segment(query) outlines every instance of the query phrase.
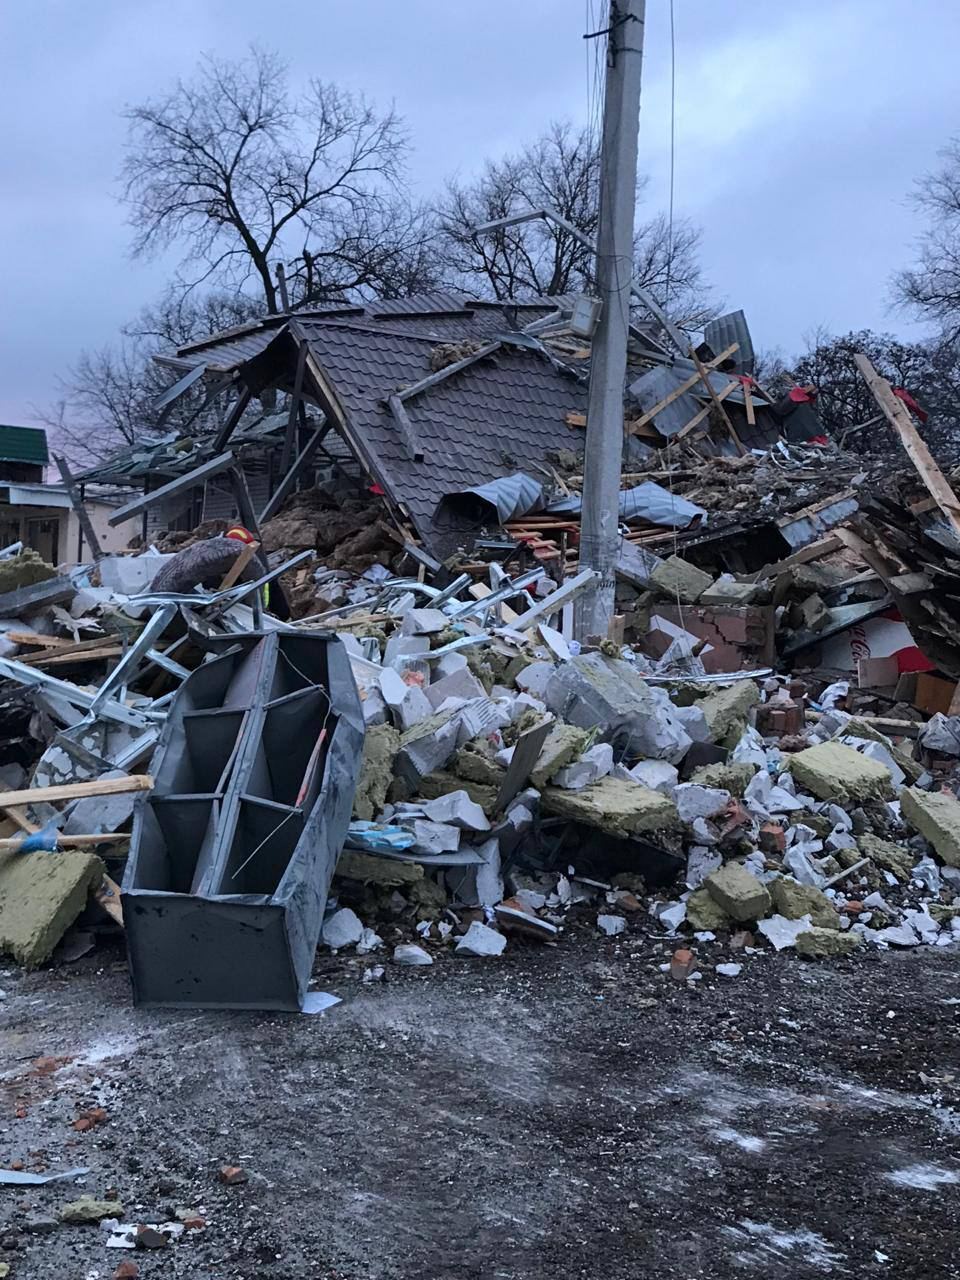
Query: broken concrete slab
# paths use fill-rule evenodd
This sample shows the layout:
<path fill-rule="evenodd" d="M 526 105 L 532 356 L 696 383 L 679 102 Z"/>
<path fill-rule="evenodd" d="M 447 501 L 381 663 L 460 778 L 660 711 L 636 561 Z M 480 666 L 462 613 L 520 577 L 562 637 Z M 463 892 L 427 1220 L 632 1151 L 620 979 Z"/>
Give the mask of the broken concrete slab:
<path fill-rule="evenodd" d="M 635 781 L 651 789 L 672 797 L 674 791 L 678 784 L 679 777 L 677 768 L 665 760 L 641 760 L 629 768 L 628 772 Z"/>
<path fill-rule="evenodd" d="M 749 711 L 760 699 L 760 688 L 751 680 L 741 680 L 730 685 L 715 689 L 696 701 L 704 715 L 712 740 L 717 743 L 721 742 L 735 726 L 744 721 Z"/>
<path fill-rule="evenodd" d="M 459 829 L 480 832 L 489 831 L 490 824 L 482 808 L 472 800 L 465 789 L 460 789 L 420 804 L 424 814 L 434 822 L 450 824 Z"/>
<path fill-rule="evenodd" d="M 445 877 L 448 888 L 457 902 L 466 906 L 494 907 L 504 898 L 504 886 L 501 870 L 501 859 L 498 840 L 493 838 L 485 841 L 477 850 L 483 861 L 469 866 L 452 868 L 447 871 Z"/>
<path fill-rule="evenodd" d="M 960 867 L 960 803 L 951 795 L 945 792 L 928 792 L 912 787 L 902 789 L 900 793 L 901 810 L 904 817 L 916 830 L 928 840 L 944 863 L 951 867 Z"/>
<path fill-rule="evenodd" d="M 704 886 L 714 900 L 729 917 L 739 922 L 758 920 L 765 916 L 770 909 L 771 903 L 770 892 L 763 883 L 738 863 L 732 862 L 711 873 L 704 882 Z"/>
<path fill-rule="evenodd" d="M 395 762 L 395 773 L 416 789 L 425 775 L 443 768 L 451 759 L 457 747 L 460 724 L 456 713 L 437 713 L 418 723 L 401 735 L 400 746 Z"/>
<path fill-rule="evenodd" d="M 769 883 L 773 904 L 777 912 L 788 919 L 793 920 L 809 917 L 813 925 L 819 928 L 840 929 L 839 916 L 831 901 L 823 891 L 811 886 L 803 885 L 788 877 L 780 877 Z"/>
<path fill-rule="evenodd" d="M 447 676 L 424 687 L 424 693 L 435 712 L 447 698 L 459 698 L 470 700 L 485 696 L 485 690 L 481 683 L 465 665 Z"/>
<path fill-rule="evenodd" d="M 393 776 L 394 763 L 400 748 L 400 734 L 391 725 L 383 724 L 366 728 L 360 774 L 354 798 L 354 815 L 361 820 L 371 821 L 382 811 Z"/>
<path fill-rule="evenodd" d="M 862 943 L 861 935 L 853 931 L 843 932 L 836 929 L 813 926 L 797 934 L 795 946 L 798 953 L 811 958 L 826 958 L 847 956 L 855 952 Z"/>
<path fill-rule="evenodd" d="M 669 702 L 663 703 L 629 662 L 594 652 L 579 655 L 559 666 L 548 682 L 544 700 L 551 711 L 568 724 L 597 732 L 606 740 L 627 745 L 632 754 L 650 759 L 666 759 L 676 764 L 691 746 L 692 739 L 672 712 Z"/>
<path fill-rule="evenodd" d="M 815 745 L 789 757 L 788 767 L 794 778 L 801 786 L 819 799 L 849 805 L 856 805 L 871 800 L 891 800 L 894 793 L 890 774 L 886 767 L 837 742 L 831 741 Z"/>
<path fill-rule="evenodd" d="M 449 619 L 442 610 L 427 607 L 411 609 L 404 618 L 401 628 L 402 634 L 410 636 L 427 636 L 441 632 L 449 625 Z"/>
<path fill-rule="evenodd" d="M 66 852 L 0 853 L 0 952 L 9 954 L 26 967 L 35 967 L 47 960 L 64 934 L 86 905 L 88 894 L 100 884 L 106 868 L 97 856 L 76 850 Z"/>
<path fill-rule="evenodd" d="M 678 784 L 673 795 L 682 822 L 692 823 L 696 818 L 711 818 L 723 812 L 730 803 L 731 793 L 724 789 L 705 787 L 693 782 Z"/>
<path fill-rule="evenodd" d="M 684 604 L 694 604 L 707 589 L 713 585 L 713 579 L 711 575 L 684 560 L 679 555 L 672 555 L 652 569 L 650 580 L 665 596 Z"/>
<path fill-rule="evenodd" d="M 680 824 L 676 807 L 668 797 L 634 782 L 607 776 L 579 791 L 567 791 L 550 785 L 542 792 L 541 803 L 545 812 L 599 829 L 613 836 L 624 837 L 645 832 L 660 832 L 674 829 Z"/>

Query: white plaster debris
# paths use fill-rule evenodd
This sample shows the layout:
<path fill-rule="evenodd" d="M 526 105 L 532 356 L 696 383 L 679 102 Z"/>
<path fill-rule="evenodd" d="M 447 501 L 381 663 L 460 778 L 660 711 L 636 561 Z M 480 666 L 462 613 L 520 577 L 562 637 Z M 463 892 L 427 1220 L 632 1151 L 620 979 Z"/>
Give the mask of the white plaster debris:
<path fill-rule="evenodd" d="M 626 926 L 626 919 L 621 916 L 606 914 L 599 914 L 597 917 L 597 927 L 601 932 L 607 936 L 614 936 L 624 933 Z"/>
<path fill-rule="evenodd" d="M 885 1178 L 896 1185 L 916 1190 L 935 1191 L 944 1186 L 960 1184 L 960 1171 L 950 1169 L 931 1163 L 920 1162 L 885 1174 Z"/>

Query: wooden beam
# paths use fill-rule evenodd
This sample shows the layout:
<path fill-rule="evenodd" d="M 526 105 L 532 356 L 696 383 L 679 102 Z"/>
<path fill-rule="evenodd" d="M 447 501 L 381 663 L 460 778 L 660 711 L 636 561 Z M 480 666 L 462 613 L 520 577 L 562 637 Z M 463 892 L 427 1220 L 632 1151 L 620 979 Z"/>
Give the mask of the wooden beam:
<path fill-rule="evenodd" d="M 167 484 L 132 501 L 109 517 L 108 523 L 113 526 L 123 523 L 153 506 L 175 495 L 205 482 L 209 479 L 225 471 L 234 465 L 234 456 L 230 451 L 215 457 L 190 472 L 171 481 Z"/>
<path fill-rule="evenodd" d="M 746 382 L 742 382 L 747 421 L 749 425 L 756 426 L 756 418 L 753 401 L 749 384 Z"/>
<path fill-rule="evenodd" d="M 746 451 L 739 438 L 730 418 L 722 404 L 721 399 L 710 381 L 708 369 L 699 358 L 694 348 L 690 347 L 690 355 L 696 366 L 705 387 L 710 397 L 713 406 L 718 412 L 740 455 L 744 455 Z M 742 385 L 738 380 L 734 380 L 734 387 Z"/>
<path fill-rule="evenodd" d="M 708 416 L 713 405 L 711 404 L 702 409 L 682 428 L 671 439 L 678 440 L 686 436 Z M 723 400 L 736 389 L 739 384 L 735 381 L 731 382 L 716 394 L 719 401 Z"/>
<path fill-rule="evenodd" d="M 74 665 L 80 663 L 104 660 L 121 657 L 124 651 L 122 644 L 113 644 L 88 651 L 74 652 L 59 651 L 40 656 L 34 654 L 31 659 L 24 660 L 29 664 L 44 669 L 52 666 L 65 665 Z"/>
<path fill-rule="evenodd" d="M 83 536 L 86 540 L 90 548 L 95 561 L 99 562 L 105 555 L 101 547 L 88 513 L 79 494 L 67 460 L 59 455 L 54 457 L 72 506 L 77 516 Z"/>
<path fill-rule="evenodd" d="M 234 563 L 224 576 L 217 590 L 221 591 L 229 589 L 236 583 L 247 566 L 256 554 L 260 547 L 259 541 L 245 544 Z"/>
<path fill-rule="evenodd" d="M 751 575 L 752 579 L 758 582 L 767 577 L 773 577 L 799 566 L 821 558 L 840 549 L 844 544 L 839 536 L 831 535 L 821 540 L 813 543 L 780 561 L 768 564 L 755 574 Z"/>
<path fill-rule="evenodd" d="M 721 353 L 702 365 L 694 355 L 694 360 L 698 367 L 698 371 L 688 377 L 659 402 L 633 422 L 633 427 L 638 428 L 649 422 L 666 407 L 678 398 L 693 388 L 701 379 L 701 368 L 713 369 L 731 356 L 738 350 L 739 344 L 733 343 Z"/>
<path fill-rule="evenodd" d="M 859 353 L 854 358 L 857 366 L 881 409 L 897 432 L 902 444 L 929 492 L 934 499 L 956 535 L 960 537 L 960 504 L 951 486 L 930 453 L 905 405 L 893 392 L 889 382 L 878 374 L 866 355 Z"/>
<path fill-rule="evenodd" d="M 0 809 L 8 809 L 40 803 L 50 803 L 88 797 L 146 791 L 153 788 L 153 778 L 149 775 L 131 775 L 123 778 L 103 778 L 90 781 L 0 792 Z"/>

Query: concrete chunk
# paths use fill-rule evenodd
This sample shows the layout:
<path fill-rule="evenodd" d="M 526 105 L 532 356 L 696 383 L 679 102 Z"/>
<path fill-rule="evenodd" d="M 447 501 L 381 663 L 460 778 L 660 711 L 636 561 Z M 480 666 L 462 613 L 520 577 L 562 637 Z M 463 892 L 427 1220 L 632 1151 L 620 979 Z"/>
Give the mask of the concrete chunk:
<path fill-rule="evenodd" d="M 443 678 L 425 686 L 424 693 L 434 710 L 438 709 L 447 698 L 459 698 L 470 700 L 485 697 L 485 690 L 479 680 L 464 666 Z"/>
<path fill-rule="evenodd" d="M 92 854 L 71 850 L 59 853 L 0 853 L 0 952 L 10 954 L 23 965 L 31 967 L 41 964 L 49 957 L 65 932 L 84 908 L 90 890 L 99 884 L 105 869 L 101 860 Z"/>
<path fill-rule="evenodd" d="M 416 725 L 401 736 L 400 749 L 396 758 L 395 771 L 415 789 L 426 774 L 442 769 L 449 761 L 456 750 L 460 725 L 457 714 L 437 713 Z"/>
<path fill-rule="evenodd" d="M 484 862 L 448 869 L 445 877 L 448 888 L 458 902 L 467 906 L 477 906 L 494 907 L 504 899 L 504 886 L 501 870 L 501 859 L 498 839 L 492 837 L 476 850 L 482 857 Z"/>
<path fill-rule="evenodd" d="M 568 724 L 589 730 L 597 730 L 604 739 L 627 744 L 633 754 L 678 763 L 693 741 L 672 712 L 669 702 L 663 704 L 630 663 L 598 653 L 580 654 L 560 665 L 548 681 L 544 699 L 551 711 Z"/>
<path fill-rule="evenodd" d="M 770 910 L 771 898 L 767 887 L 740 864 L 729 863 L 710 874 L 703 885 L 717 903 L 729 917 L 740 922 L 759 920 Z"/>
<path fill-rule="evenodd" d="M 427 607 L 411 609 L 404 618 L 401 629 L 403 634 L 411 636 L 422 636 L 438 633 L 444 630 L 450 621 L 442 610 Z"/>
<path fill-rule="evenodd" d="M 842 804 L 855 805 L 865 801 L 892 799 L 894 794 L 890 773 L 886 767 L 837 742 L 829 741 L 806 749 L 790 757 L 789 768 L 794 778 L 804 789 L 821 800 L 836 801 Z"/>
<path fill-rule="evenodd" d="M 675 788 L 674 797 L 682 822 L 692 823 L 696 818 L 711 818 L 722 812 L 730 803 L 731 793 L 727 790 L 702 786 L 695 783 L 689 782 L 680 784 Z"/>
<path fill-rule="evenodd" d="M 324 921 L 321 935 L 323 943 L 333 950 L 337 950 L 358 943 L 363 935 L 363 924 L 356 914 L 349 908 L 341 908 Z"/>
<path fill-rule="evenodd" d="M 500 956 L 506 947 L 507 941 L 506 936 L 475 920 L 470 926 L 466 933 L 458 942 L 455 949 L 457 953 L 481 957 Z"/>
<path fill-rule="evenodd" d="M 686 604 L 695 604 L 704 591 L 713 585 L 712 576 L 676 555 L 672 555 L 661 563 L 655 566 L 650 575 L 650 580 L 660 591 L 671 599 Z"/>
<path fill-rule="evenodd" d="M 904 817 L 916 830 L 928 840 L 944 863 L 951 867 L 960 867 L 960 803 L 946 792 L 927 792 L 912 787 L 902 789 L 900 793 L 901 810 Z"/>
<path fill-rule="evenodd" d="M 449 824 L 459 829 L 480 832 L 490 830 L 490 824 L 479 804 L 475 803 L 463 788 L 421 804 L 422 811 L 434 822 Z"/>
<path fill-rule="evenodd" d="M 398 824 L 411 832 L 415 841 L 409 852 L 416 854 L 433 855 L 459 850 L 460 842 L 460 829 L 449 824 L 414 817 L 400 819 Z"/>
<path fill-rule="evenodd" d="M 675 766 L 666 761 L 660 760 L 640 760 L 627 771 L 637 783 L 659 792 L 671 797 L 678 784 L 678 772 Z"/>
<path fill-rule="evenodd" d="M 551 786 L 544 789 L 542 796 L 542 806 L 545 812 L 600 829 L 613 836 L 624 837 L 634 834 L 675 829 L 679 823 L 676 807 L 668 797 L 634 782 L 607 776 L 577 792 Z"/>
<path fill-rule="evenodd" d="M 763 593 L 757 584 L 721 579 L 714 582 L 701 593 L 698 603 L 703 606 L 714 605 L 722 605 L 745 606 L 754 603 Z"/>
<path fill-rule="evenodd" d="M 432 713 L 432 708 L 422 689 L 417 684 L 409 685 L 391 666 L 383 669 L 379 676 L 379 684 L 383 699 L 398 721 L 401 728 L 405 731 L 427 719 Z"/>
<path fill-rule="evenodd" d="M 554 784 L 568 789 L 578 790 L 611 773 L 613 766 L 613 747 L 607 743 L 599 743 L 588 749 L 579 759 L 559 770 L 554 776 Z"/>

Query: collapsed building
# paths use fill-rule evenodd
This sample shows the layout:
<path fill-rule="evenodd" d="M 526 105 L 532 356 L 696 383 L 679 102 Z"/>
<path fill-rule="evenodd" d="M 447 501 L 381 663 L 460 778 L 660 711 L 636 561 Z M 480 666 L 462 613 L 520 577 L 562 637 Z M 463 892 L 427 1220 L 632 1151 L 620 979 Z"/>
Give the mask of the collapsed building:
<path fill-rule="evenodd" d="M 510 940 L 546 944 L 579 922 L 610 935 L 651 916 L 671 947 L 793 948 L 805 955 L 848 955 L 865 946 L 947 944 L 960 936 L 960 649 L 957 644 L 960 515 L 950 482 L 926 451 L 903 396 L 862 368 L 890 425 L 891 458 L 872 467 L 821 437 L 813 388 L 763 389 L 742 312 L 711 322 L 699 347 L 682 350 L 656 327 L 633 325 L 626 382 L 616 617 L 609 635 L 574 640 L 571 610 L 593 575 L 578 562 L 589 349 L 570 298 L 497 305 L 441 294 L 390 302 L 299 311 L 219 334 L 160 357 L 176 378 L 164 403 L 193 394 L 202 428 L 141 443 L 76 479 L 129 491 L 109 523 L 134 533 L 134 549 L 0 593 L 6 798 L 11 825 L 0 870 L 0 945 L 26 964 L 44 963 L 77 917 L 125 932 L 139 1002 L 301 1008 L 317 943 L 375 958 L 427 965 L 443 951 L 496 956 Z"/>

